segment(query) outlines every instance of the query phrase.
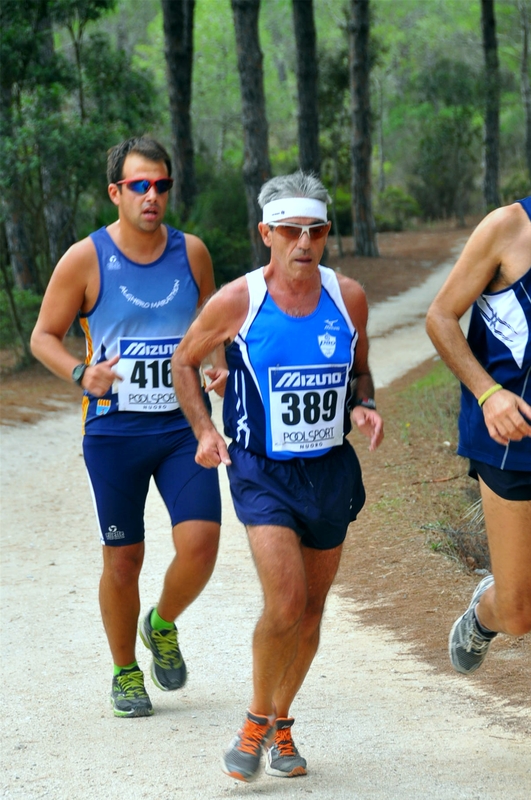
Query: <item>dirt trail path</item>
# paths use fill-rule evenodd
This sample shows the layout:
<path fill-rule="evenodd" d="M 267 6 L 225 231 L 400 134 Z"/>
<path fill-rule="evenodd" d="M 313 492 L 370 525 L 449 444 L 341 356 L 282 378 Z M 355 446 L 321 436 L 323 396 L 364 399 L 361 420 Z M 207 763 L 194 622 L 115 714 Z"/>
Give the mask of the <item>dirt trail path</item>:
<path fill-rule="evenodd" d="M 360 625 L 355 605 L 332 591 L 327 608 L 320 651 L 294 707 L 296 740 L 309 763 L 309 777 L 285 781 L 263 775 L 251 786 L 231 781 L 220 772 L 219 756 L 240 723 L 250 692 L 250 640 L 261 599 L 244 532 L 232 510 L 224 471 L 221 476 L 224 494 L 224 525 L 219 560 L 212 581 L 180 621 L 181 640 L 191 680 L 182 691 L 170 695 L 149 687 L 156 714 L 150 719 L 122 720 L 112 717 L 107 699 L 110 684 L 110 662 L 97 604 L 100 555 L 81 453 L 78 412 L 67 411 L 49 416 L 36 425 L 2 429 L 2 767 L 1 798 L 72 800 L 80 799 L 214 800 L 248 796 L 364 800 L 437 799 L 527 800 L 531 783 L 531 745 L 529 739 L 504 725 L 507 711 L 463 678 L 437 674 L 391 637 Z M 143 611 L 157 599 L 162 574 L 172 554 L 166 512 L 155 492 L 148 499 L 147 554 L 141 582 Z M 390 363 L 402 373 L 414 365 L 420 351 L 418 318 L 414 350 L 398 347 Z M 390 381 L 374 338 L 371 363 L 379 386 Z M 147 673 L 150 664 L 147 652 L 139 643 L 139 662 Z M 385 354 L 399 338 L 395 331 L 381 346 Z M 521 718 L 530 718 L 529 708 L 520 710 Z M 432 284 L 421 302 L 426 308 Z"/>

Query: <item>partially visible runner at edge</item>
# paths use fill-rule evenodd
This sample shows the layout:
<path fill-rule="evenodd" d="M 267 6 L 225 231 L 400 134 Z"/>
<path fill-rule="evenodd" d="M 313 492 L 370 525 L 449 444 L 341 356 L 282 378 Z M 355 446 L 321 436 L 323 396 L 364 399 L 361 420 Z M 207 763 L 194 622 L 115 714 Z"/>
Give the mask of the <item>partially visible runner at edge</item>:
<path fill-rule="evenodd" d="M 136 137 L 114 146 L 107 155 L 108 195 L 119 213 L 117 221 L 73 245 L 57 264 L 45 294 L 31 342 L 33 354 L 64 381 L 75 381 L 83 392 L 83 451 L 103 549 L 103 569 L 99 589 L 101 613 L 114 664 L 110 701 L 117 717 L 151 716 L 153 710 L 135 654 L 136 633 L 140 611 L 139 578 L 144 556 L 144 507 L 152 476 L 169 512 L 176 554 L 167 570 L 160 599 L 141 621 L 139 635 L 152 654 L 151 677 L 158 688 L 168 692 L 183 687 L 188 673 L 178 643 L 175 620 L 202 591 L 213 570 L 217 554 L 221 515 L 221 502 L 217 474 L 194 463 L 196 440 L 177 402 L 171 379 L 171 356 L 202 303 L 215 291 L 212 261 L 203 241 L 163 224 L 172 181 L 170 156 L 161 144 L 149 137 Z M 87 356 L 82 364 L 64 347 L 64 339 L 78 312 L 86 338 Z M 215 350 L 209 388 L 223 394 L 227 373 L 223 348 Z"/>
<path fill-rule="evenodd" d="M 470 476 L 479 481 L 492 569 L 476 586 L 468 608 L 455 622 L 449 635 L 449 654 L 452 665 L 458 673 L 470 674 L 482 665 L 492 640 L 500 632 L 520 637 L 531 630 L 531 196 L 489 213 L 472 234 L 450 275 L 430 307 L 427 318 L 427 330 L 440 355 L 462 384 L 458 453 L 470 460 Z M 472 304 L 472 313 L 467 340 L 461 331 L 459 320 Z"/>
<path fill-rule="evenodd" d="M 321 620 L 328 591 L 336 574 L 347 529 L 364 505 L 365 495 L 358 458 L 346 437 L 352 425 L 369 438 L 372 451 L 383 439 L 383 423 L 375 408 L 373 383 L 368 364 L 367 301 L 359 283 L 320 265 L 330 226 L 327 217 L 328 191 L 316 177 L 299 173 L 274 178 L 263 186 L 258 199 L 264 215 L 258 229 L 271 254 L 270 263 L 224 286 L 205 306 L 173 355 L 174 380 L 181 405 L 198 439 L 196 461 L 207 468 L 226 464 L 237 517 L 245 524 L 265 603 L 253 636 L 253 693 L 244 722 L 222 759 L 223 772 L 234 778 L 248 782 L 259 774 L 262 750 L 266 749 L 266 773 L 279 777 L 305 776 L 308 765 L 293 741 L 290 708 L 317 651 Z M 211 420 L 200 390 L 198 371 L 207 352 L 227 342 L 226 356 L 230 372 L 224 400 L 224 430 L 232 441 L 228 448 Z"/>

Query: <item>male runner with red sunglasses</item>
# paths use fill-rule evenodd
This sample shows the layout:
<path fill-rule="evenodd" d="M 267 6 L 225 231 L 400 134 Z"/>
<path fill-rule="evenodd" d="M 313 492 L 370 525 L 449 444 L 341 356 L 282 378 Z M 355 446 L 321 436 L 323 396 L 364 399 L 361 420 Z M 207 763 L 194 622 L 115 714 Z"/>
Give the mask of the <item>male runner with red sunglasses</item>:
<path fill-rule="evenodd" d="M 118 220 L 72 246 L 60 260 L 50 280 L 32 338 L 32 353 L 60 378 L 77 383 L 83 391 L 83 449 L 103 547 L 103 569 L 99 592 L 101 612 L 114 663 L 111 701 L 116 717 L 147 716 L 154 713 L 135 654 L 136 630 L 140 611 L 139 580 L 144 554 L 144 508 L 150 480 L 154 479 L 170 515 L 176 554 L 167 571 L 159 603 L 141 620 L 140 636 L 153 655 L 151 674 L 156 686 L 165 691 L 179 689 L 186 681 L 186 667 L 179 648 L 175 618 L 199 595 L 213 571 L 218 547 L 221 507 L 217 475 L 195 463 L 196 439 L 181 411 L 171 383 L 170 357 L 200 306 L 215 290 L 212 263 L 206 247 L 198 238 L 162 224 L 172 183 L 170 156 L 160 144 L 147 136 L 123 141 L 108 152 L 108 193 L 118 212 Z M 78 311 L 86 337 L 87 357 L 81 365 L 62 343 Z M 224 356 L 220 348 L 214 356 L 210 387 L 222 394 L 227 373 Z"/>
<path fill-rule="evenodd" d="M 209 468 L 226 463 L 236 514 L 245 525 L 264 596 L 264 607 L 253 637 L 253 694 L 244 724 L 222 759 L 225 774 L 246 782 L 258 775 L 262 748 L 267 750 L 266 773 L 280 778 L 306 775 L 306 762 L 292 741 L 290 708 L 317 651 L 321 619 L 328 591 L 336 574 L 347 529 L 364 504 L 365 496 L 358 459 L 346 437 L 352 424 L 368 437 L 373 451 L 383 439 L 383 423 L 375 409 L 373 384 L 368 364 L 367 301 L 359 283 L 320 265 L 330 225 L 327 221 L 328 192 L 316 177 L 300 173 L 273 178 L 263 186 L 258 199 L 264 213 L 259 229 L 265 244 L 272 249 L 269 264 L 223 287 L 205 306 L 172 357 L 178 397 L 198 439 L 197 462 Z M 228 449 L 211 421 L 200 392 L 197 371 L 207 352 L 225 341 L 229 375 L 224 402 L 225 433 L 233 440 Z"/>

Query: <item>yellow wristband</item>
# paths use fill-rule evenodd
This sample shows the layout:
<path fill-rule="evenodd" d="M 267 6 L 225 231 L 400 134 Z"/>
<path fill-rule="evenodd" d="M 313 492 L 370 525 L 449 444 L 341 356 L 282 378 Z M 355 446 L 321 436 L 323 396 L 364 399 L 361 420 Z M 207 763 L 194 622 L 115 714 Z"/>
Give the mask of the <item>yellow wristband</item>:
<path fill-rule="evenodd" d="M 487 399 L 492 395 L 503 388 L 501 384 L 496 384 L 491 387 L 482 395 L 478 399 L 478 404 L 481 408 Z"/>

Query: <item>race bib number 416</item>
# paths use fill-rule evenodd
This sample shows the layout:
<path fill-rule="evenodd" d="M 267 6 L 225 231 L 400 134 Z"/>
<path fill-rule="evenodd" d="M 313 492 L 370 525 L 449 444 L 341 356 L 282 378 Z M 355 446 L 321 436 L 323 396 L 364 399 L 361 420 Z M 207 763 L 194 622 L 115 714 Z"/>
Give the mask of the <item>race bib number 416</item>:
<path fill-rule="evenodd" d="M 272 450 L 302 453 L 341 445 L 343 440 L 344 407 L 348 376 L 348 365 L 319 365 L 299 367 L 273 367 L 269 371 L 270 411 Z"/>
<path fill-rule="evenodd" d="M 161 338 L 120 338 L 119 343 L 120 358 L 116 369 L 122 380 L 118 382 L 118 405 L 120 411 L 161 412 L 176 410 L 179 406 L 172 384 L 171 367 L 171 356 L 183 337 L 165 337 Z"/>

